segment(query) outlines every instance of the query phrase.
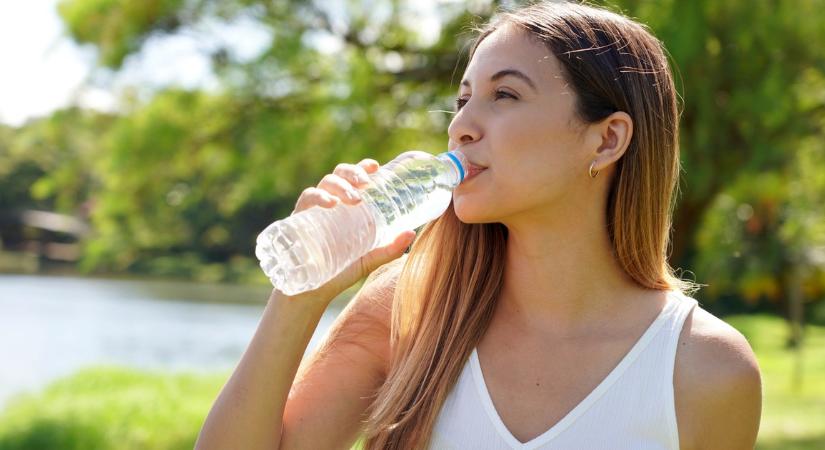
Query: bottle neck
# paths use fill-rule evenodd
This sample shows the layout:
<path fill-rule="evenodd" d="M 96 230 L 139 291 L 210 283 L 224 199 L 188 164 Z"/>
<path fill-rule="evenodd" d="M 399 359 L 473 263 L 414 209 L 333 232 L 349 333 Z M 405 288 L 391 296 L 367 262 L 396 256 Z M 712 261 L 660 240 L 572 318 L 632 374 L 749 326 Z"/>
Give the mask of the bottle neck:
<path fill-rule="evenodd" d="M 456 151 L 440 153 L 437 157 L 440 160 L 446 165 L 450 167 L 452 175 L 449 183 L 451 188 L 457 187 L 465 178 L 467 173 L 466 171 L 467 163 L 464 155 Z"/>

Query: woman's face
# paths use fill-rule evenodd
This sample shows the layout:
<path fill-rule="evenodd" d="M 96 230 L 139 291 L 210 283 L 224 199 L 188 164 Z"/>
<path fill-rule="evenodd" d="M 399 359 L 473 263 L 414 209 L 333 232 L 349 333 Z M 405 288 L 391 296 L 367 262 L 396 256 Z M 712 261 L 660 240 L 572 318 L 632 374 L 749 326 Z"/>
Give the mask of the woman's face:
<path fill-rule="evenodd" d="M 563 78 L 558 61 L 545 46 L 530 39 L 523 32 L 512 27 L 503 27 L 485 38 L 478 47 L 464 74 L 457 101 L 458 110 L 449 127 L 449 149 L 460 149 L 473 164 L 488 168 L 461 184 L 453 193 L 454 209 L 458 218 L 466 223 L 514 222 L 556 217 L 581 200 L 576 198 L 580 185 L 589 179 L 587 170 L 592 159 L 592 151 L 588 152 L 583 139 L 582 124 L 575 114 L 575 95 Z"/>

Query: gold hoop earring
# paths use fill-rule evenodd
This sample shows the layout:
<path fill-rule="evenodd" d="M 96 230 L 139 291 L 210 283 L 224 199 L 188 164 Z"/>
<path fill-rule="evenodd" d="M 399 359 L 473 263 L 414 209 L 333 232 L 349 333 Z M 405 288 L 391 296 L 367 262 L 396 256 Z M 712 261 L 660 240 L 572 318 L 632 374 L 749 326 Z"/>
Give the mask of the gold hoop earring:
<path fill-rule="evenodd" d="M 597 171 L 594 173 L 593 174 L 593 169 L 596 163 L 595 159 L 591 164 L 589 170 L 589 174 L 591 178 L 595 178 L 597 174 L 598 176 L 599 171 Z"/>

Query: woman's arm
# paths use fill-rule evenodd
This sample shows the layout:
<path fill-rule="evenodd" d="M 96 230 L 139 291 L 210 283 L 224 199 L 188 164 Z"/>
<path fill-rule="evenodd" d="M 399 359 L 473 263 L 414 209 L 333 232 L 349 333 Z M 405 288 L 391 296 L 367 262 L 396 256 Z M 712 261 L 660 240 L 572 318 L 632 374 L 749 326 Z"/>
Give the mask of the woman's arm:
<path fill-rule="evenodd" d="M 365 414 L 374 399 L 376 393 L 385 381 L 389 367 L 390 351 L 390 324 L 392 303 L 396 281 L 400 272 L 401 265 L 393 262 L 388 272 L 373 281 L 367 280 L 364 287 L 346 307 L 330 330 L 327 337 L 312 357 L 302 363 L 290 392 L 284 413 L 282 439 L 282 448 L 315 449 L 349 449 L 364 426 Z"/>
<path fill-rule="evenodd" d="M 299 367 L 303 353 L 323 311 L 304 308 L 298 302 L 313 300 L 287 297 L 276 292 L 270 299 L 258 329 L 235 372 L 221 392 L 206 420 L 196 445 L 197 449 L 231 449 L 285 448 L 314 449 L 349 448 L 356 438 L 372 396 L 385 379 L 389 357 L 389 324 L 394 287 L 404 259 L 399 259 L 375 271 L 338 317 L 318 350 Z"/>
<path fill-rule="evenodd" d="M 196 444 L 196 449 L 271 449 L 284 448 L 328 448 L 339 445 L 357 432 L 357 420 L 369 404 L 364 397 L 379 384 L 385 356 L 373 349 L 389 346 L 379 338 L 389 333 L 380 329 L 389 323 L 384 319 L 377 321 L 370 317 L 375 305 L 387 305 L 382 296 L 388 291 L 381 284 L 368 281 L 347 309 L 336 322 L 325 344 L 312 360 L 307 374 L 301 376 L 292 394 L 293 382 L 306 347 L 328 303 L 341 292 L 379 267 L 400 257 L 411 242 L 415 232 L 407 231 L 401 233 L 388 245 L 370 251 L 318 289 L 294 296 L 286 296 L 276 289 L 270 297 L 256 332 L 233 374 L 221 391 L 206 419 Z M 342 202 L 354 204 L 359 199 L 345 195 L 379 168 L 377 162 L 365 159 L 359 165 L 339 164 L 334 173 L 324 177 L 318 187 L 305 189 L 296 204 L 295 213 L 315 206 L 331 208 Z"/>
<path fill-rule="evenodd" d="M 249 449 L 278 448 L 281 435 L 281 424 L 286 398 L 302 356 L 324 310 L 325 302 L 300 296 L 288 297 L 274 290 L 267 304 L 255 335 L 231 377 L 221 391 L 207 417 L 197 441 L 195 449 L 223 449 L 240 448 Z M 309 304 L 320 305 L 313 309 Z"/>

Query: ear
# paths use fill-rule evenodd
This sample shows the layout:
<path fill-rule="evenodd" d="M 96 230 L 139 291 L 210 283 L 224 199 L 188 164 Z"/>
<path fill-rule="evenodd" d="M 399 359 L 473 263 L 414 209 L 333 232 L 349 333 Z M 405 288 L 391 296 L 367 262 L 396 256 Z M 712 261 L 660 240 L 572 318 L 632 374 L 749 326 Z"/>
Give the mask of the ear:
<path fill-rule="evenodd" d="M 594 150 L 589 159 L 588 164 L 595 160 L 594 170 L 601 170 L 609 166 L 618 160 L 624 154 L 628 147 L 633 134 L 633 121 L 628 113 L 621 111 L 617 111 L 597 123 L 591 124 L 589 132 L 590 136 L 590 141 L 594 143 Z"/>

